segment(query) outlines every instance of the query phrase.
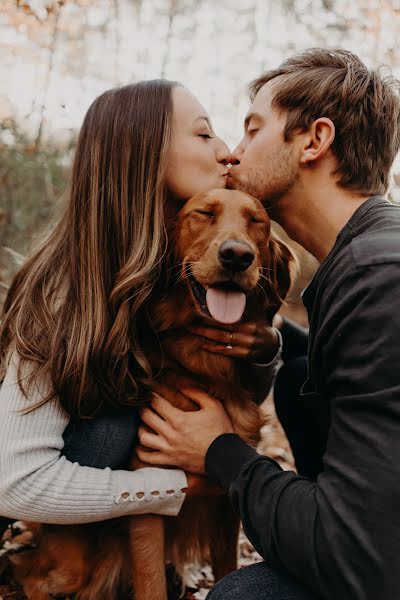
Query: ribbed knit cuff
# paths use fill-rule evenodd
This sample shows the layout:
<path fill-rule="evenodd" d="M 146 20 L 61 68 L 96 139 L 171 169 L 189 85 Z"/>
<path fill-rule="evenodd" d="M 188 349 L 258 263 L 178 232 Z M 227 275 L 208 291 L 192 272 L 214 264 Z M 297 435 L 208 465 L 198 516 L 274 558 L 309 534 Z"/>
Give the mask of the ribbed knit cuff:
<path fill-rule="evenodd" d="M 208 476 L 220 484 L 222 488 L 228 491 L 232 482 L 237 478 L 245 463 L 255 458 L 259 457 L 258 453 L 250 446 L 243 441 L 237 434 L 229 433 L 221 435 L 214 440 L 208 449 L 205 459 L 205 469 Z"/>

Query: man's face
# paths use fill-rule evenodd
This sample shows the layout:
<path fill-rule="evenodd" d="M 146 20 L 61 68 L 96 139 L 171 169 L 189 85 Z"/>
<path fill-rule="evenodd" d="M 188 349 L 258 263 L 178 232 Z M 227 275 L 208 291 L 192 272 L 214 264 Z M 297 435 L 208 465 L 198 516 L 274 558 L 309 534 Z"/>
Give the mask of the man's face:
<path fill-rule="evenodd" d="M 298 166 L 298 158 L 296 158 L 295 143 L 284 141 L 284 130 L 286 122 L 286 114 L 279 112 L 271 107 L 273 93 L 274 79 L 263 86 L 257 94 L 245 120 L 244 135 L 241 141 L 232 154 L 232 166 L 228 181 L 228 187 L 244 191 L 254 196 L 262 201 L 267 209 L 273 206 L 291 190 L 297 178 Z"/>

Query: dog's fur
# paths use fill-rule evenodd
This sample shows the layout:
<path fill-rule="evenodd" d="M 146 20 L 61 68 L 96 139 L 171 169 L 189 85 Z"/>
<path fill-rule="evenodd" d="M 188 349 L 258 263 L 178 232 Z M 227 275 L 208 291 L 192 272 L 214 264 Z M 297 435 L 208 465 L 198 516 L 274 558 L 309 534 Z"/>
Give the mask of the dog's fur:
<path fill-rule="evenodd" d="M 212 323 L 206 308 L 200 306 L 193 293 L 194 278 L 204 289 L 230 281 L 246 293 L 247 302 L 242 321 L 264 320 L 270 322 L 290 287 L 290 268 L 293 257 L 287 246 L 271 235 L 269 218 L 259 202 L 241 191 L 215 190 L 194 197 L 185 204 L 171 228 L 166 274 L 159 290 L 154 293 L 148 313 L 157 336 L 149 336 L 145 350 L 154 369 L 156 389 L 162 394 L 166 386 L 177 391 L 175 395 L 168 394 L 168 399 L 183 410 L 196 410 L 197 406 L 178 392 L 185 384 L 198 385 L 220 400 L 230 416 L 235 430 L 245 441 L 254 446 L 258 443 L 261 420 L 259 409 L 252 399 L 252 380 L 246 374 L 245 362 L 225 355 L 210 353 L 202 349 L 203 341 L 186 330 L 191 325 Z M 49 600 L 51 594 L 76 593 L 79 600 L 116 599 L 116 587 L 128 589 L 133 579 L 136 600 L 166 600 L 165 562 L 170 561 L 179 569 L 189 562 L 210 560 L 216 580 L 236 568 L 238 523 L 227 497 L 218 495 L 206 498 L 187 498 L 178 517 L 171 518 L 154 515 L 135 516 L 96 524 L 73 526 L 46 526 L 31 524 L 21 533 L 37 544 L 37 548 L 10 557 L 16 576 L 22 583 L 29 600 Z M 237 240 L 247 243 L 256 257 L 248 268 L 239 272 L 227 272 L 219 258 L 219 249 L 225 240 Z"/>

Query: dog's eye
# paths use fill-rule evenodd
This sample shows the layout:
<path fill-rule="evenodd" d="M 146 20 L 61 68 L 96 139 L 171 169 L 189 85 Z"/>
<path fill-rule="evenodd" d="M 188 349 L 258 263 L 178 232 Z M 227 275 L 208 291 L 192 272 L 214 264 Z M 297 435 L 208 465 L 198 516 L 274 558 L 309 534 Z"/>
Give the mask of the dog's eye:
<path fill-rule="evenodd" d="M 251 219 L 251 223 L 256 223 L 263 224 L 264 222 L 263 220 L 259 219 L 255 218 L 257 217 L 252 217 Z"/>
<path fill-rule="evenodd" d="M 196 210 L 195 212 L 198 214 L 200 214 L 206 216 L 210 218 L 212 218 L 214 217 L 214 213 L 211 211 Z"/>

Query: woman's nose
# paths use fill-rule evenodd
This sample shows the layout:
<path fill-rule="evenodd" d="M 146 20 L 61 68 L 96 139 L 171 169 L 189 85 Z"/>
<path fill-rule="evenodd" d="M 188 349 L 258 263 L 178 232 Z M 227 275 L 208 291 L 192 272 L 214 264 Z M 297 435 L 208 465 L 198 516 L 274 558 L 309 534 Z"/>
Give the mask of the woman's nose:
<path fill-rule="evenodd" d="M 226 165 L 230 164 L 231 160 L 231 153 L 229 148 L 221 139 L 221 142 L 217 150 L 217 160 L 218 162 Z"/>

